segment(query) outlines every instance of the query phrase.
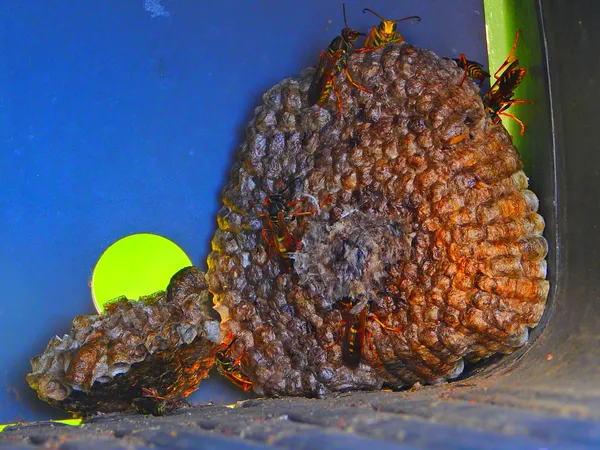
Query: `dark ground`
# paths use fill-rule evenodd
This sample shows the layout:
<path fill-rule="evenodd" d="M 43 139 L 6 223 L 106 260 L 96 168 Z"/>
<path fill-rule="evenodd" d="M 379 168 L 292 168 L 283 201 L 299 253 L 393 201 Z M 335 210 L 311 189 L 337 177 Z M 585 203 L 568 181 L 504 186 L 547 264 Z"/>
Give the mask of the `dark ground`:
<path fill-rule="evenodd" d="M 271 448 L 304 449 L 411 449 L 416 448 L 439 449 L 569 449 L 600 448 L 600 397 L 581 398 L 571 394 L 545 394 L 539 391 L 503 390 L 472 387 L 456 383 L 445 389 L 425 388 L 415 392 L 387 392 L 355 393 L 325 400 L 299 398 L 255 399 L 239 403 L 235 408 L 220 406 L 197 406 L 183 409 L 169 416 L 158 417 L 128 414 L 103 415 L 88 419 L 80 428 L 44 422 L 7 428 L 0 436 L 0 448 L 30 449 L 47 448 L 66 450 L 85 449 L 204 449 L 208 448 L 247 449 Z"/>

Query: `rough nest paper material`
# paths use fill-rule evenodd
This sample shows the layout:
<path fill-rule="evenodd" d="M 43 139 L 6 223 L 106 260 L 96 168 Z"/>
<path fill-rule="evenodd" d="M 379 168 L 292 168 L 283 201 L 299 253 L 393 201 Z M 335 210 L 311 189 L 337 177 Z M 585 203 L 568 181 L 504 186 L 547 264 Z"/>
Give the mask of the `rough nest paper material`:
<path fill-rule="evenodd" d="M 494 125 L 484 111 L 478 87 L 469 80 L 459 87 L 463 74 L 453 61 L 443 60 L 431 52 L 404 43 L 390 45 L 379 51 L 350 55 L 348 68 L 356 82 L 373 91 L 373 95 L 353 89 L 342 72 L 338 79 L 344 114 L 340 120 L 333 91 L 324 107 L 307 107 L 307 92 L 315 68 L 305 70 L 299 77 L 284 80 L 263 95 L 263 104 L 256 109 L 224 193 L 207 274 L 211 291 L 215 294 L 215 308 L 221 315 L 222 334 L 236 336 L 230 354 L 241 358 L 241 369 L 258 394 L 323 396 L 334 391 L 408 386 L 417 383 L 434 383 L 458 377 L 466 363 L 514 350 L 528 341 L 528 331 L 540 321 L 549 290 L 546 274 L 547 241 L 542 237 L 544 226 L 535 194 L 531 192 L 517 151 L 502 124 Z M 267 222 L 248 203 L 253 200 L 259 212 L 267 212 L 264 202 L 268 194 L 281 193 L 286 202 L 299 201 L 287 212 L 318 210 L 283 222 L 289 233 L 301 244 L 294 254 L 280 254 L 281 246 Z M 350 325 L 364 321 L 359 366 L 353 369 L 342 353 L 348 350 Z"/>
<path fill-rule="evenodd" d="M 194 266 L 180 270 L 172 279 L 167 290 L 136 302 L 124 298 L 108 306 L 102 315 L 77 316 L 74 320 L 69 334 L 51 339 L 44 353 L 31 359 L 32 373 L 27 375 L 27 381 L 41 399 L 53 405 L 83 416 L 98 412 L 137 411 L 161 414 L 179 405 L 185 397 L 195 390 L 214 364 L 214 358 L 220 339 L 219 323 L 209 315 L 210 299 L 204 274 Z"/>

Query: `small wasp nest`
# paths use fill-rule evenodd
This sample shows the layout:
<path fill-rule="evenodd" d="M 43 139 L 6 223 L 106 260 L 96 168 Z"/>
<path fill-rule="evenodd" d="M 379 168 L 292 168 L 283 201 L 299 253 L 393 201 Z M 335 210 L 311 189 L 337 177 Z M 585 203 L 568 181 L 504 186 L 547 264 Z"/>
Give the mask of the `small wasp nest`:
<path fill-rule="evenodd" d="M 307 92 L 315 69 L 306 69 L 299 77 L 284 80 L 266 93 L 251 122 L 223 197 L 207 275 L 224 334 L 236 336 L 231 357 L 241 358 L 239 370 L 258 394 L 323 396 L 333 391 L 407 386 L 416 383 L 433 383 L 457 377 L 466 364 L 499 353 L 510 353 L 527 342 L 529 329 L 539 323 L 550 287 L 545 279 L 547 244 L 542 235 L 544 224 L 535 194 L 529 191 L 519 156 L 502 124 L 494 125 L 485 112 L 478 87 L 469 80 L 461 85 L 463 73 L 453 61 L 444 60 L 432 53 L 404 43 L 349 57 L 349 70 L 355 80 L 374 93 L 357 92 L 340 73 L 338 83 L 344 114 L 339 119 L 334 92 L 323 106 L 307 107 Z M 284 202 L 278 197 L 278 210 L 270 200 L 274 194 L 284 196 Z"/>
<path fill-rule="evenodd" d="M 37 391 L 39 397 L 50 404 L 83 416 L 98 412 L 112 412 L 136 410 L 144 412 L 159 413 L 175 406 L 196 389 L 213 365 L 220 334 L 219 324 L 209 316 L 210 300 L 204 274 L 194 266 L 182 270 L 173 276 L 166 292 L 160 292 L 140 301 L 130 301 L 124 298 L 109 305 L 103 315 L 79 316 L 73 320 L 71 332 L 61 338 L 57 336 L 51 339 L 44 353 L 31 359 L 32 371 L 27 377 L 28 384 Z"/>

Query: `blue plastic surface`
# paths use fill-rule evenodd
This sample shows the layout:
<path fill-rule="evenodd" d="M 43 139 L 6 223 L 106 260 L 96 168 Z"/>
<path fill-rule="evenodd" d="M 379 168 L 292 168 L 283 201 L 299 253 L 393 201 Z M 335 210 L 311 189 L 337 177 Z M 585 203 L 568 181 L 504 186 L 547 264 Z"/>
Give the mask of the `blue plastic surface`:
<path fill-rule="evenodd" d="M 343 28 L 342 1 L 329 0 L 280 1 L 118 0 L 2 0 L 0 7 L 0 338 L 0 422 L 62 418 L 67 415 L 40 402 L 25 381 L 31 357 L 42 352 L 51 336 L 68 332 L 74 315 L 94 313 L 88 284 L 95 263 L 107 246 L 127 234 L 142 232 L 158 233 L 178 243 L 203 271 L 220 204 L 220 193 L 246 124 L 264 92 L 274 84 L 318 62 L 318 55 Z M 420 14 L 421 23 L 400 23 L 398 27 L 407 41 L 452 58 L 462 52 L 487 66 L 482 0 L 369 1 L 346 1 L 349 25 L 366 33 L 379 19 L 360 12 L 367 6 L 390 20 Z M 231 402 L 244 396 L 215 376 L 190 397 L 191 401 Z"/>

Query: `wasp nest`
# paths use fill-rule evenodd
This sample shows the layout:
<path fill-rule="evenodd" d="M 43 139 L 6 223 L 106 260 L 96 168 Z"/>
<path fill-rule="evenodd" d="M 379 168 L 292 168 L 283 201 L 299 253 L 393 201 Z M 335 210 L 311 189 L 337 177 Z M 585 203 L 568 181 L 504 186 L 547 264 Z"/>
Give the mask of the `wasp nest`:
<path fill-rule="evenodd" d="M 337 78 L 344 114 L 340 119 L 333 91 L 324 107 L 307 107 L 307 91 L 315 69 L 307 69 L 297 78 L 286 79 L 266 93 L 249 126 L 230 180 L 225 190 L 209 261 L 208 283 L 215 296 L 215 308 L 222 316 L 222 333 L 237 336 L 230 351 L 241 359 L 241 370 L 259 394 L 323 396 L 332 391 L 408 386 L 417 382 L 433 383 L 457 377 L 465 365 L 497 353 L 510 353 L 528 340 L 528 330 L 540 321 L 550 287 L 545 279 L 547 243 L 542 236 L 544 224 L 535 194 L 529 191 L 519 156 L 502 124 L 495 125 L 485 113 L 478 88 L 470 80 L 460 86 L 463 73 L 453 62 L 404 43 L 388 45 L 382 50 L 349 56 L 349 70 L 356 81 L 374 93 L 359 92 L 347 82 L 343 73 Z M 349 364 L 345 355 L 358 353 L 360 364 Z M 282 195 L 286 202 L 273 203 L 274 195 Z"/>
<path fill-rule="evenodd" d="M 175 406 L 197 388 L 214 363 L 214 357 L 220 337 L 219 323 L 209 317 L 210 301 L 204 274 L 195 267 L 188 267 L 175 274 L 166 290 L 137 302 L 123 299 L 110 304 L 103 315 L 78 316 L 73 320 L 71 332 L 61 338 L 57 336 L 50 341 L 44 353 L 31 359 L 32 373 L 27 375 L 27 381 L 41 399 L 53 405 L 84 416 L 97 412 L 111 412 L 135 410 L 158 413 Z"/>

